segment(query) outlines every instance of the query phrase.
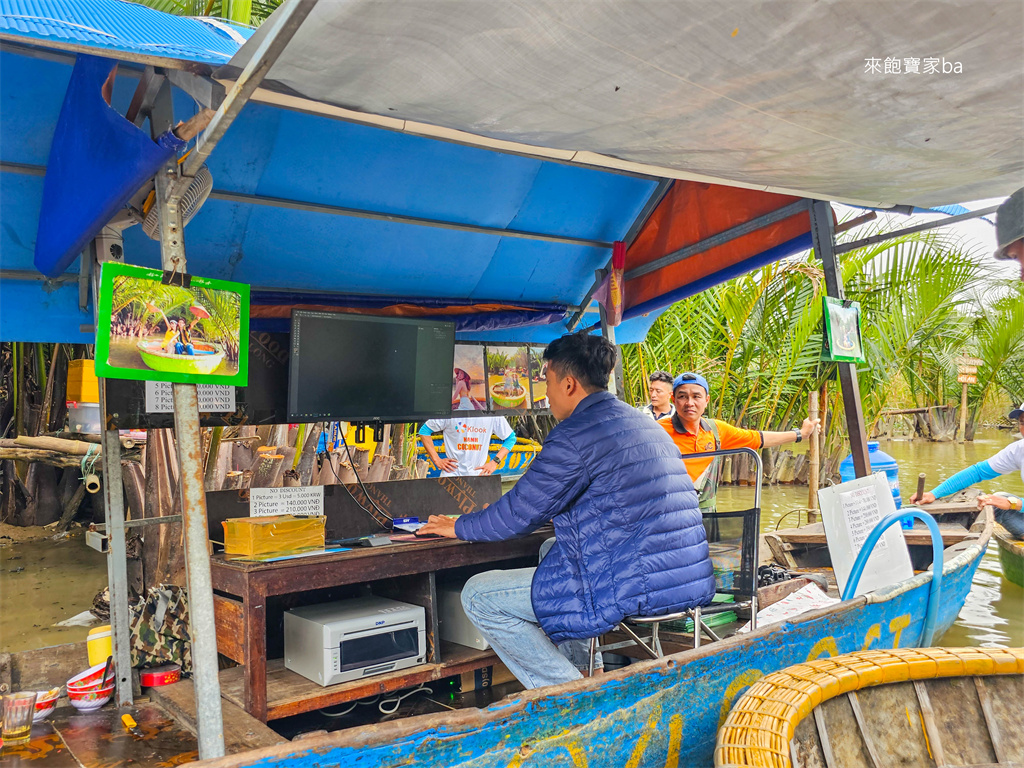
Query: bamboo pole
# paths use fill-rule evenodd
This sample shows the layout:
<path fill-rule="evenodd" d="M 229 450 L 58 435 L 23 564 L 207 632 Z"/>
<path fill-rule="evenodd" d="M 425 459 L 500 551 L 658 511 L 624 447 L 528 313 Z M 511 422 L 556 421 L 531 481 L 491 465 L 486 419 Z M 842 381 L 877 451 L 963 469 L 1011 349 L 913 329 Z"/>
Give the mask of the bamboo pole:
<path fill-rule="evenodd" d="M 79 467 L 81 463 L 80 457 L 61 452 L 17 447 L 0 446 L 0 460 L 10 460 L 20 462 L 39 462 L 58 467 Z"/>
<path fill-rule="evenodd" d="M 968 384 L 963 382 L 962 387 L 959 432 L 959 438 L 957 442 L 964 443 L 966 438 L 966 430 L 968 399 Z"/>
<path fill-rule="evenodd" d="M 207 454 L 204 475 L 204 487 L 209 490 L 214 489 L 219 486 L 214 485 L 217 473 L 218 463 L 222 437 L 224 427 L 217 426 L 212 428 L 209 450 Z"/>
<path fill-rule="evenodd" d="M 42 436 L 38 437 L 31 437 L 22 435 L 15 438 L 15 443 L 24 448 L 55 451 L 82 456 L 92 451 L 98 455 L 98 451 L 92 446 L 77 440 L 67 440 L 59 438 Z"/>
<path fill-rule="evenodd" d="M 819 443 L 820 435 L 823 430 L 823 424 L 822 428 L 812 433 L 809 438 L 808 453 L 809 466 L 808 485 L 808 523 L 817 522 L 818 496 L 817 498 L 820 478 L 820 448 Z M 812 420 L 819 418 L 819 393 L 812 390 L 809 394 L 809 412 L 808 417 Z"/>
<path fill-rule="evenodd" d="M 297 452 L 297 460 L 295 468 L 298 473 L 300 485 L 306 486 L 315 484 L 312 477 L 316 468 L 317 449 L 322 429 L 321 424 L 315 423 L 306 433 L 301 455 Z"/>

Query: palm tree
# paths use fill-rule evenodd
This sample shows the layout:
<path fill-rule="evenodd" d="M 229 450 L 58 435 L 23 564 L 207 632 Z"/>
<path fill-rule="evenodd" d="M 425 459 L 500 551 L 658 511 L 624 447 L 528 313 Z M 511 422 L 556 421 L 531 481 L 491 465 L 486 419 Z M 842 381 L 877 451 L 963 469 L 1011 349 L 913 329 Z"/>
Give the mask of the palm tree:
<path fill-rule="evenodd" d="M 634 404 L 646 401 L 646 377 L 651 370 L 699 370 L 707 376 L 712 387 L 710 413 L 718 418 L 757 429 L 785 429 L 800 422 L 809 391 L 824 391 L 826 407 L 833 414 L 842 413 L 834 363 L 820 362 L 824 281 L 819 262 L 809 253 L 759 269 L 675 304 L 656 321 L 644 343 L 623 346 L 626 395 Z M 860 302 L 866 363 L 859 367 L 861 396 L 869 425 L 888 407 L 914 397 L 917 405 L 941 403 L 946 394 L 956 392 L 954 359 L 971 343 L 991 364 L 991 390 L 1013 394 L 1021 379 L 1005 372 L 1024 365 L 1021 323 L 1023 311 L 1019 288 L 1002 302 L 986 304 L 981 289 L 986 270 L 982 261 L 957 242 L 936 233 L 919 233 L 845 254 L 841 263 L 847 298 Z M 829 443 L 838 447 L 842 442 L 841 419 L 832 418 Z"/>
<path fill-rule="evenodd" d="M 159 11 L 174 15 L 185 16 L 205 16 L 224 19 L 245 25 L 258 26 L 269 17 L 274 10 L 282 4 L 283 0 L 130 0 Z"/>

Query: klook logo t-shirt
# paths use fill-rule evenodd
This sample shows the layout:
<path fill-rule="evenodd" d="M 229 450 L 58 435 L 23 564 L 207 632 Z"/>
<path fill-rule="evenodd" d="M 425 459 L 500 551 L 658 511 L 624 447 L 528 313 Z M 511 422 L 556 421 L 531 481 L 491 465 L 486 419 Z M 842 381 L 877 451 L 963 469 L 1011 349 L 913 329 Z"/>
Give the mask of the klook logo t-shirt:
<path fill-rule="evenodd" d="M 495 435 L 501 442 L 514 432 L 505 417 L 482 417 L 480 418 L 457 418 L 428 420 L 425 426 L 433 432 L 442 431 L 446 457 L 458 460 L 458 468 L 453 472 L 442 472 L 442 476 L 473 476 L 481 474 L 478 468 L 484 465 L 488 459 L 491 435 Z"/>

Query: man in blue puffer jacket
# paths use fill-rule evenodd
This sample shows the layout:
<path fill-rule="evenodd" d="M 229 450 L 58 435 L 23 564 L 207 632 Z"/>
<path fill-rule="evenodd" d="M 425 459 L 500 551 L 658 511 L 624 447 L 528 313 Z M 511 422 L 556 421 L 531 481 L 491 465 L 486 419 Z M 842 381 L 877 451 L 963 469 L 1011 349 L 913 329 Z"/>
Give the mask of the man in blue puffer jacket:
<path fill-rule="evenodd" d="M 548 434 L 541 452 L 513 489 L 488 508 L 456 519 L 434 516 L 420 531 L 471 541 L 498 541 L 524 536 L 550 521 L 554 523 L 557 541 L 537 568 L 486 572 L 468 580 L 461 599 L 468 615 L 510 670 L 528 689 L 578 679 L 582 674 L 555 644 L 591 639 L 613 629 L 625 616 L 659 615 L 709 603 L 714 595 L 715 584 L 697 497 L 674 443 L 657 423 L 615 398 L 606 388 L 615 359 L 615 346 L 601 337 L 576 334 L 561 337 L 545 349 L 547 393 L 552 413 L 560 423 Z"/>

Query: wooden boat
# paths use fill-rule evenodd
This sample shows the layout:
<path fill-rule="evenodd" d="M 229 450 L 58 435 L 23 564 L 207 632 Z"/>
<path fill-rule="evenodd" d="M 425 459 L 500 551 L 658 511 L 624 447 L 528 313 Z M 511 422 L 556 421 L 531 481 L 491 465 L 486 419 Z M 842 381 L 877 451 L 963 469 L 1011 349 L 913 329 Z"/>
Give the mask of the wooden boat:
<path fill-rule="evenodd" d="M 994 528 L 993 535 L 998 546 L 1002 573 L 1006 579 L 1020 587 L 1024 588 L 1024 541 L 1015 538 L 1004 528 L 1000 525 L 996 524 Z"/>
<path fill-rule="evenodd" d="M 916 646 L 922 641 L 933 574 L 922 570 L 906 581 L 743 634 L 735 634 L 696 650 L 689 648 L 690 638 L 663 631 L 662 638 L 668 657 L 638 662 L 601 676 L 515 694 L 487 708 L 427 715 L 305 738 L 300 742 L 235 755 L 210 763 L 221 768 L 325 765 L 344 766 L 445 766 L 452 768 L 558 767 L 690 766 L 711 765 L 717 732 L 737 697 L 756 681 L 790 665 L 861 650 Z M 945 545 L 935 636 L 940 637 L 952 624 L 963 605 L 992 533 L 992 511 L 969 504 L 944 505 Z M 792 570 L 827 576 L 832 594 L 836 593 L 824 546 L 806 544 L 785 549 Z M 909 546 L 916 569 L 930 566 L 931 544 L 922 545 L 910 531 Z M 774 591 L 776 600 L 790 581 L 761 590 Z M 762 606 L 771 602 L 771 594 L 759 596 Z"/>
<path fill-rule="evenodd" d="M 142 340 L 137 343 L 137 348 L 145 364 L 150 368 L 157 371 L 173 373 L 206 374 L 212 373 L 222 362 L 225 351 L 221 345 L 210 342 L 194 342 L 195 355 L 175 354 L 162 349 L 162 340 Z"/>
<path fill-rule="evenodd" d="M 503 464 L 498 469 L 495 474 L 505 477 L 516 477 L 524 473 L 540 450 L 542 446 L 535 441 L 525 438 L 517 438 L 516 444 L 512 448 Z M 435 449 L 441 458 L 445 459 L 446 455 L 442 437 L 436 435 L 433 439 Z M 440 477 L 441 471 L 431 464 L 426 477 L 433 478 Z M 417 457 L 426 461 L 428 457 L 422 445 L 417 445 Z M 500 443 L 492 441 L 489 448 L 491 454 L 496 453 L 501 447 Z"/>
<path fill-rule="evenodd" d="M 887 765 L 926 766 L 1020 766 L 1024 755 L 1024 713 L 1019 705 L 1024 698 L 1024 649 L 954 648 L 929 648 L 858 652 L 792 666 L 759 680 L 739 699 L 720 728 L 714 758 L 716 768 L 757 765 L 772 768 L 880 768 Z"/>

